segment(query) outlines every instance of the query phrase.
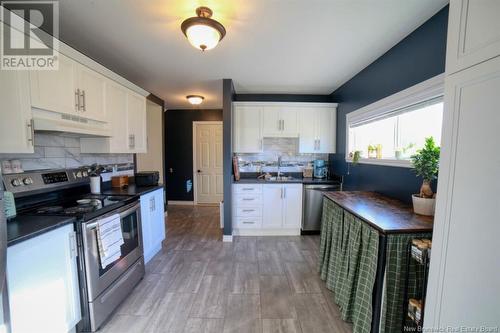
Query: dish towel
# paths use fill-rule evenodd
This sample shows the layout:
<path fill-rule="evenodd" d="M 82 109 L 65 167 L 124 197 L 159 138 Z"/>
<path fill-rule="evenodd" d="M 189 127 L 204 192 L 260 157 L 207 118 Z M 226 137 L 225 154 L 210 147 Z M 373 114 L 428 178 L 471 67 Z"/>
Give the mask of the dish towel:
<path fill-rule="evenodd" d="M 97 221 L 97 237 L 99 254 L 102 268 L 103 269 L 121 257 L 121 245 L 124 243 L 121 226 L 121 220 L 119 215 L 116 214 Z"/>

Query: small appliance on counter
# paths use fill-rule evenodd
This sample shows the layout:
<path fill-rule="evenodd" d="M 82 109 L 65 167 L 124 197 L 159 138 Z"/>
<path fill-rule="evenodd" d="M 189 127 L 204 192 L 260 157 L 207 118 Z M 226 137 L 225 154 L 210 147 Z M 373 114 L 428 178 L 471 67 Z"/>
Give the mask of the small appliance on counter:
<path fill-rule="evenodd" d="M 303 178 L 312 178 L 313 176 L 313 167 L 311 163 L 308 163 L 303 169 Z"/>
<path fill-rule="evenodd" d="M 129 184 L 129 179 L 128 175 L 121 175 L 119 176 L 115 176 L 111 177 L 111 186 L 114 188 L 123 188 L 128 186 Z"/>
<path fill-rule="evenodd" d="M 135 173 L 135 182 L 136 186 L 157 186 L 159 182 L 159 172 L 157 171 L 141 171 L 143 172 L 139 172 Z"/>
<path fill-rule="evenodd" d="M 324 160 L 315 160 L 313 166 L 314 164 L 314 178 L 326 178 L 327 176 L 328 169 Z"/>

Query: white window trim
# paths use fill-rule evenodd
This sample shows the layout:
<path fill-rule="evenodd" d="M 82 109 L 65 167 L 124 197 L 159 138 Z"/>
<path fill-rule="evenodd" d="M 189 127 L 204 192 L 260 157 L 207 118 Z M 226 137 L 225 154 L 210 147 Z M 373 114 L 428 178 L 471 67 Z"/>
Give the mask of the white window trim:
<path fill-rule="evenodd" d="M 352 158 L 349 157 L 349 125 L 373 118 L 417 103 L 444 95 L 444 74 L 441 74 L 415 85 L 371 104 L 347 114 L 346 117 L 346 136 L 345 157 L 346 163 L 352 163 Z M 360 158 L 358 163 L 363 164 L 367 164 L 410 168 L 412 167 L 410 160 L 384 159 L 378 159 Z"/>

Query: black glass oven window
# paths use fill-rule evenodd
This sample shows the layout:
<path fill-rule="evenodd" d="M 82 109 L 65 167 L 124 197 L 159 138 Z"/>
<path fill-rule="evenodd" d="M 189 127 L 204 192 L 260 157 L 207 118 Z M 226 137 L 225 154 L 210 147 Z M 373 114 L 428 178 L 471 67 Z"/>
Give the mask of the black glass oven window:
<path fill-rule="evenodd" d="M 121 220 L 122 234 L 123 235 L 124 243 L 121 247 L 121 251 L 122 253 L 121 257 L 114 262 L 110 264 L 104 269 L 99 264 L 99 275 L 101 276 L 104 274 L 123 258 L 133 251 L 139 247 L 138 217 L 138 211 L 135 211 L 128 215 L 124 216 Z"/>

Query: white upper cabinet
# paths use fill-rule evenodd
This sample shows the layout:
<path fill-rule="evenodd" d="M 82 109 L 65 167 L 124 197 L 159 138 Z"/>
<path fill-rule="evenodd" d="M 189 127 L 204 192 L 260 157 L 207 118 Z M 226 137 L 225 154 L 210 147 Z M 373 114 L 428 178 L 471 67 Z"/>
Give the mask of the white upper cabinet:
<path fill-rule="evenodd" d="M 331 105 L 327 106 L 313 106 L 301 108 L 298 113 L 299 135 L 299 153 L 335 153 L 336 131 L 336 107 Z"/>
<path fill-rule="evenodd" d="M 65 114 L 76 115 L 80 117 L 98 121 L 106 121 L 104 93 L 104 87 L 106 79 L 103 75 L 59 53 L 59 68 L 56 70 L 42 70 L 30 72 L 31 89 L 31 106 L 41 109 Z"/>
<path fill-rule="evenodd" d="M 105 138 L 81 138 L 81 151 L 84 153 L 145 153 L 147 149 L 146 108 L 146 98 L 119 84 L 106 78 L 105 85 L 105 107 L 111 133 L 111 137 Z"/>
<path fill-rule="evenodd" d="M 1 103 L 0 112 L 0 153 L 34 153 L 34 143 L 32 115 L 30 103 L 29 88 L 29 74 L 25 71 L 6 71 L 0 71 L 0 99 Z"/>
<path fill-rule="evenodd" d="M 297 122 L 297 109 L 290 103 L 271 103 L 273 104 L 263 106 L 262 123 L 262 127 L 263 137 L 298 137 Z"/>
<path fill-rule="evenodd" d="M 105 102 L 105 86 L 106 78 L 99 73 L 84 66 L 80 65 L 78 67 L 78 86 L 80 97 L 80 110 L 83 117 L 100 121 L 106 121 Z"/>
<path fill-rule="evenodd" d="M 31 104 L 33 107 L 65 114 L 77 114 L 79 111 L 79 98 L 77 90 L 77 70 L 78 64 L 73 60 L 59 53 L 59 66 L 58 70 L 48 70 L 30 71 L 31 93 Z"/>
<path fill-rule="evenodd" d="M 500 1 L 496 0 L 454 0 L 450 2 L 448 32 L 446 70 L 447 74 L 454 73 L 500 55 L 500 21 L 499 17 L 500 9 Z"/>
<path fill-rule="evenodd" d="M 282 137 L 299 138 L 299 153 L 334 153 L 336 138 L 336 103 L 291 103 L 269 102 L 234 102 L 233 107 L 233 151 L 239 153 L 255 153 L 262 152 L 264 138 Z"/>
<path fill-rule="evenodd" d="M 261 106 L 255 106 L 239 105 L 235 104 L 233 114 L 233 131 L 234 135 L 233 142 L 233 151 L 240 153 L 252 153 L 261 152 L 263 143 L 262 140 L 261 124 L 262 108 Z"/>
<path fill-rule="evenodd" d="M 127 105 L 128 127 L 128 142 L 130 151 L 137 153 L 147 153 L 147 135 L 146 112 L 146 99 L 142 96 L 131 91 L 129 91 L 127 95 Z"/>

